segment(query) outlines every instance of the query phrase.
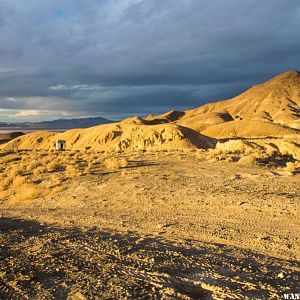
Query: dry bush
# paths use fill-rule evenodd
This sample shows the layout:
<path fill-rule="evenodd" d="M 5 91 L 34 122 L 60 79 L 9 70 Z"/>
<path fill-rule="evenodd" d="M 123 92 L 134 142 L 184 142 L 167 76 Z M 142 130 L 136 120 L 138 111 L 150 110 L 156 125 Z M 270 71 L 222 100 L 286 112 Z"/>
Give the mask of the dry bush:
<path fill-rule="evenodd" d="M 14 155 L 16 154 L 10 154 L 2 158 L 2 162 L 4 163 L 8 163 L 20 161 L 21 159 L 21 157 L 19 156 Z"/>
<path fill-rule="evenodd" d="M 239 164 L 250 165 L 258 165 L 259 163 L 258 159 L 254 154 L 250 154 L 252 155 L 242 156 L 238 161 Z"/>
<path fill-rule="evenodd" d="M 50 179 L 51 179 L 52 184 L 55 184 L 53 185 L 51 186 L 57 186 L 61 184 L 63 180 L 62 178 L 56 175 L 52 175 Z"/>
<path fill-rule="evenodd" d="M 94 165 L 101 164 L 103 163 L 103 159 L 100 158 L 96 158 L 92 160 L 92 164 Z"/>
<path fill-rule="evenodd" d="M 29 163 L 28 164 L 26 168 L 26 170 L 30 172 L 37 168 L 41 166 L 41 163 L 38 161 L 33 161 Z"/>
<path fill-rule="evenodd" d="M 0 186 L 0 190 L 7 190 L 12 182 L 12 179 L 7 177 L 2 179 L 1 178 Z"/>
<path fill-rule="evenodd" d="M 71 157 L 67 156 L 63 157 L 62 157 L 60 161 L 64 164 L 69 164 L 69 160 L 70 161 L 73 159 Z"/>
<path fill-rule="evenodd" d="M 22 165 L 21 165 L 15 164 L 17 165 L 12 165 L 8 171 L 8 177 L 14 179 L 16 176 L 21 175 L 25 172 L 24 171 L 25 167 Z"/>
<path fill-rule="evenodd" d="M 14 178 L 12 182 L 12 186 L 14 187 L 18 187 L 24 184 L 25 182 L 26 184 L 26 177 L 22 176 L 18 176 Z"/>
<path fill-rule="evenodd" d="M 79 170 L 76 166 L 72 165 L 68 165 L 66 168 L 65 173 L 68 177 L 80 176 L 81 174 L 80 168 Z"/>
<path fill-rule="evenodd" d="M 38 167 L 32 171 L 33 173 L 33 175 L 38 176 L 36 175 L 45 174 L 47 171 L 47 167 L 45 166 L 40 166 Z"/>
<path fill-rule="evenodd" d="M 40 157 L 38 153 L 34 152 L 32 152 L 29 154 L 24 156 L 23 160 L 25 159 L 29 159 L 35 161 L 39 160 Z"/>
<path fill-rule="evenodd" d="M 121 173 L 122 178 L 123 177 L 127 177 L 130 173 L 130 172 L 123 170 Z"/>
<path fill-rule="evenodd" d="M 79 152 L 78 152 L 72 157 L 76 160 L 81 160 L 82 159 L 82 155 L 84 155 Z"/>
<path fill-rule="evenodd" d="M 30 183 L 25 183 L 17 187 L 14 187 L 13 195 L 10 198 L 11 202 L 16 203 L 18 203 L 26 201 L 30 201 L 35 199 L 39 197 L 44 191 L 40 189 L 37 185 Z"/>
<path fill-rule="evenodd" d="M 60 168 L 62 166 L 56 162 L 51 162 L 47 164 L 47 171 L 49 172 L 53 172 Z"/>
<path fill-rule="evenodd" d="M 128 161 L 124 158 L 119 159 L 113 158 L 107 158 L 109 159 L 105 159 L 103 163 L 104 163 L 105 168 L 108 170 L 117 170 L 121 168 L 124 168 L 128 166 Z"/>
<path fill-rule="evenodd" d="M 96 160 L 100 158 L 98 154 L 95 154 L 91 156 L 92 161 L 93 160 Z"/>
<path fill-rule="evenodd" d="M 77 153 L 77 152 L 73 150 L 74 151 L 69 151 L 68 154 L 69 157 L 75 156 Z"/>
<path fill-rule="evenodd" d="M 66 157 L 65 160 L 63 160 L 64 163 L 68 165 L 76 165 L 77 163 L 77 159 L 73 157 Z"/>
<path fill-rule="evenodd" d="M 57 185 L 53 187 L 52 192 L 55 193 L 59 193 L 65 190 L 65 188 L 61 186 Z"/>
<path fill-rule="evenodd" d="M 94 163 L 93 161 L 89 161 L 87 164 L 87 168 L 91 169 L 92 167 L 93 169 Z"/>
<path fill-rule="evenodd" d="M 40 156 L 37 160 L 41 166 L 42 165 L 45 166 L 51 162 L 51 159 L 47 156 L 49 155 L 42 155 L 44 156 Z"/>

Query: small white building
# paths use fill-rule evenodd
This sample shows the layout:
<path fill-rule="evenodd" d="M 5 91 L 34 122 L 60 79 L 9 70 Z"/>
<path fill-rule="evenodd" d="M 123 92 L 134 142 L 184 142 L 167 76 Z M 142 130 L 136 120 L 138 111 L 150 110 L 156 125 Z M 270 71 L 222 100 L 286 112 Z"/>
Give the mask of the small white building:
<path fill-rule="evenodd" d="M 58 152 L 59 151 L 65 150 L 66 146 L 66 141 L 64 140 L 57 140 L 55 143 L 55 148 Z"/>

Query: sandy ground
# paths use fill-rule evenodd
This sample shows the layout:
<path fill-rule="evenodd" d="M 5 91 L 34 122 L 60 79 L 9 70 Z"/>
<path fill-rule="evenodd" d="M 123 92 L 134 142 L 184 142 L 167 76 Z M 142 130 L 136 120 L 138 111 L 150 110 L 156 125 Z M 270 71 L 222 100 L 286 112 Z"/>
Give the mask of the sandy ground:
<path fill-rule="evenodd" d="M 1 264 L 0 269 L 0 298 L 7 299 L 206 299 L 282 299 L 282 293 L 299 293 L 300 269 L 300 220 L 299 216 L 300 174 L 279 173 L 271 169 L 259 166 L 244 166 L 236 163 L 208 162 L 205 155 L 196 157 L 194 152 L 161 152 L 130 155 L 128 167 L 115 171 L 106 171 L 101 167 L 94 166 L 89 173 L 63 181 L 60 190 L 31 201 L 19 204 L 2 201 L 0 225 Z"/>

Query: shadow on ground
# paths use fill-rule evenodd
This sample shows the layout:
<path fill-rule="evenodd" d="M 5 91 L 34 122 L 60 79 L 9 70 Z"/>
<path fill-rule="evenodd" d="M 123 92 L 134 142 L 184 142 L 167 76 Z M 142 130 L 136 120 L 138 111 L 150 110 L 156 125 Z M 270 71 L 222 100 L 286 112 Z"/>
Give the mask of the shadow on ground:
<path fill-rule="evenodd" d="M 0 299 L 160 299 L 211 299 L 211 293 L 227 294 L 241 299 L 272 299 L 288 291 L 293 292 L 297 291 L 300 276 L 299 271 L 299 262 L 282 260 L 245 250 L 218 244 L 200 244 L 196 241 L 186 240 L 181 244 L 168 242 L 157 236 L 139 236 L 133 233 L 119 234 L 91 229 L 49 227 L 38 222 L 14 219 L 0 218 Z"/>

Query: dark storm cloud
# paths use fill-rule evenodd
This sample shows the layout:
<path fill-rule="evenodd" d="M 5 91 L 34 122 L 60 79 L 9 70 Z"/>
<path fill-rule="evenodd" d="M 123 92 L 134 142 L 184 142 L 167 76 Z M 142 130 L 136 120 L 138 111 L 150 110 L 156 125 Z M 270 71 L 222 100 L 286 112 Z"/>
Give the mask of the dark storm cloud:
<path fill-rule="evenodd" d="M 171 109 L 183 109 L 200 105 L 205 102 L 233 96 L 251 85 L 265 80 L 282 71 L 300 68 L 300 40 L 298 30 L 300 26 L 300 2 L 296 0 L 243 0 L 101 0 L 28 0 L 25 5 L 24 0 L 0 0 L 0 109 L 29 110 L 52 111 L 53 118 L 60 111 L 83 115 L 103 113 L 116 116 L 126 114 L 158 112 Z"/>

